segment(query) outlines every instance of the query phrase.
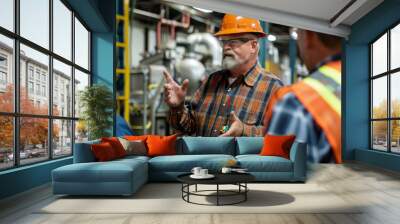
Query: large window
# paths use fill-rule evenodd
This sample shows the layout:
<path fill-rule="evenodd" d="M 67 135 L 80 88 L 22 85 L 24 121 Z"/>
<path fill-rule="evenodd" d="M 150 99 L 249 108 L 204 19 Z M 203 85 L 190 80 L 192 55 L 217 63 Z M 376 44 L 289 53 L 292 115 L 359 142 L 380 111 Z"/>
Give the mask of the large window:
<path fill-rule="evenodd" d="M 400 153 L 400 92 L 399 88 L 400 84 L 400 24 L 392 28 L 382 35 L 370 45 L 371 59 L 371 76 L 370 80 L 371 84 L 371 149 L 395 153 Z"/>
<path fill-rule="evenodd" d="M 0 0 L 0 160 L 0 170 L 14 168 L 20 166 L 72 155 L 73 145 L 75 141 L 87 139 L 85 125 L 79 123 L 79 106 L 73 106 L 79 104 L 79 92 L 86 86 L 90 85 L 90 32 L 86 26 L 63 0 Z"/>

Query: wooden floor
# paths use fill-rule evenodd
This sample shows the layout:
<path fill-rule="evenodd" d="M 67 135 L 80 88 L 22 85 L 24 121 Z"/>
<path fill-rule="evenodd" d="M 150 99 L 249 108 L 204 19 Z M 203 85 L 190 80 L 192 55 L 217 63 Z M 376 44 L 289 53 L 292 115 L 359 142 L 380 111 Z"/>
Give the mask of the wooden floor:
<path fill-rule="evenodd" d="M 308 182 L 320 184 L 350 203 L 354 201 L 362 201 L 368 205 L 359 213 L 353 214 L 234 214 L 121 214 L 39 214 L 33 213 L 37 208 L 54 200 L 49 185 L 43 186 L 33 190 L 13 197 L 0 202 L 0 223 L 25 223 L 29 224 L 72 223 L 82 223 L 86 224 L 93 223 L 118 224 L 155 224 L 159 223 L 164 224 L 191 224 L 216 224 L 223 223 L 234 224 L 243 223 L 247 224 L 260 223 L 302 223 L 306 224 L 321 223 L 359 223 L 400 224 L 400 174 L 356 163 L 347 163 L 342 165 L 326 164 L 313 165 L 309 167 Z"/>

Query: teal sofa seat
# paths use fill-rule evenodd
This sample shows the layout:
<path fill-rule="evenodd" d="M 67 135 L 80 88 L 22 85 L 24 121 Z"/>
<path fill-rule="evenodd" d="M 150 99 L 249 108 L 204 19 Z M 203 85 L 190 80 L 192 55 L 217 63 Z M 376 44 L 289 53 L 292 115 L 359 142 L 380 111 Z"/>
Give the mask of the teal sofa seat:
<path fill-rule="evenodd" d="M 52 179 L 53 193 L 56 194 L 79 195 L 132 195 L 142 186 L 148 181 L 148 162 L 149 158 L 145 156 L 129 156 L 124 158 L 116 160 L 104 162 L 96 162 L 76 163 L 60 167 L 52 171 Z"/>
<path fill-rule="evenodd" d="M 236 157 L 240 167 L 247 168 L 250 173 L 256 177 L 256 181 L 268 182 L 269 181 L 279 181 L 304 182 L 306 179 L 306 144 L 304 143 L 294 142 L 290 151 L 290 158 L 288 159 L 282 157 L 272 156 L 263 156 L 259 155 L 263 145 L 264 137 L 241 137 L 235 139 L 237 140 Z"/>
<path fill-rule="evenodd" d="M 246 168 L 251 172 L 292 172 L 293 170 L 293 163 L 289 160 L 285 158 L 276 156 L 271 156 L 249 155 L 237 155 L 236 158 L 240 167 L 245 168 Z"/>
<path fill-rule="evenodd" d="M 235 160 L 235 157 L 230 155 L 214 154 L 210 154 L 206 155 L 184 155 L 162 156 L 155 157 L 149 160 L 149 177 L 150 181 L 176 181 L 176 178 L 178 175 L 190 172 L 193 167 L 200 167 L 207 168 L 211 172 L 216 172 L 220 171 L 223 166 L 227 164 L 228 160 Z"/>
<path fill-rule="evenodd" d="M 235 138 L 231 137 L 181 137 L 177 142 L 177 154 L 189 155 L 212 154 L 216 154 L 235 155 L 236 146 L 235 143 Z"/>

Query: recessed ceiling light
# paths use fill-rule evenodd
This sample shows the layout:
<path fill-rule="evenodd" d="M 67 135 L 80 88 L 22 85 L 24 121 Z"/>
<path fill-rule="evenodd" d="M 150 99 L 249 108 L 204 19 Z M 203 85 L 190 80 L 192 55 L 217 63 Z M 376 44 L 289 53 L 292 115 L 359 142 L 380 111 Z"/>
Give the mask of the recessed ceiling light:
<path fill-rule="evenodd" d="M 267 37 L 268 41 L 273 42 L 277 40 L 275 39 L 277 39 L 275 35 L 269 34 Z"/>
<path fill-rule="evenodd" d="M 296 28 L 291 28 L 290 31 L 290 35 L 292 39 L 297 40 L 298 37 L 297 30 Z"/>

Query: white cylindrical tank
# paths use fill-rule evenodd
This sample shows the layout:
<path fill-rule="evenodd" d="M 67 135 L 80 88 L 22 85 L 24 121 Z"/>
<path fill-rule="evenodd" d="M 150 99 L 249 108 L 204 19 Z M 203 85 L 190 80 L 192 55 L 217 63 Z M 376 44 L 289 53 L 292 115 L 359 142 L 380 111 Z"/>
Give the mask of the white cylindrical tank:
<path fill-rule="evenodd" d="M 177 76 L 180 82 L 181 82 L 186 79 L 189 79 L 189 86 L 187 96 L 192 96 L 197 89 L 200 85 L 202 79 L 205 74 L 205 68 L 203 64 L 197 60 L 193 58 L 187 57 L 182 60 L 178 62 L 177 61 L 176 68 Z"/>

